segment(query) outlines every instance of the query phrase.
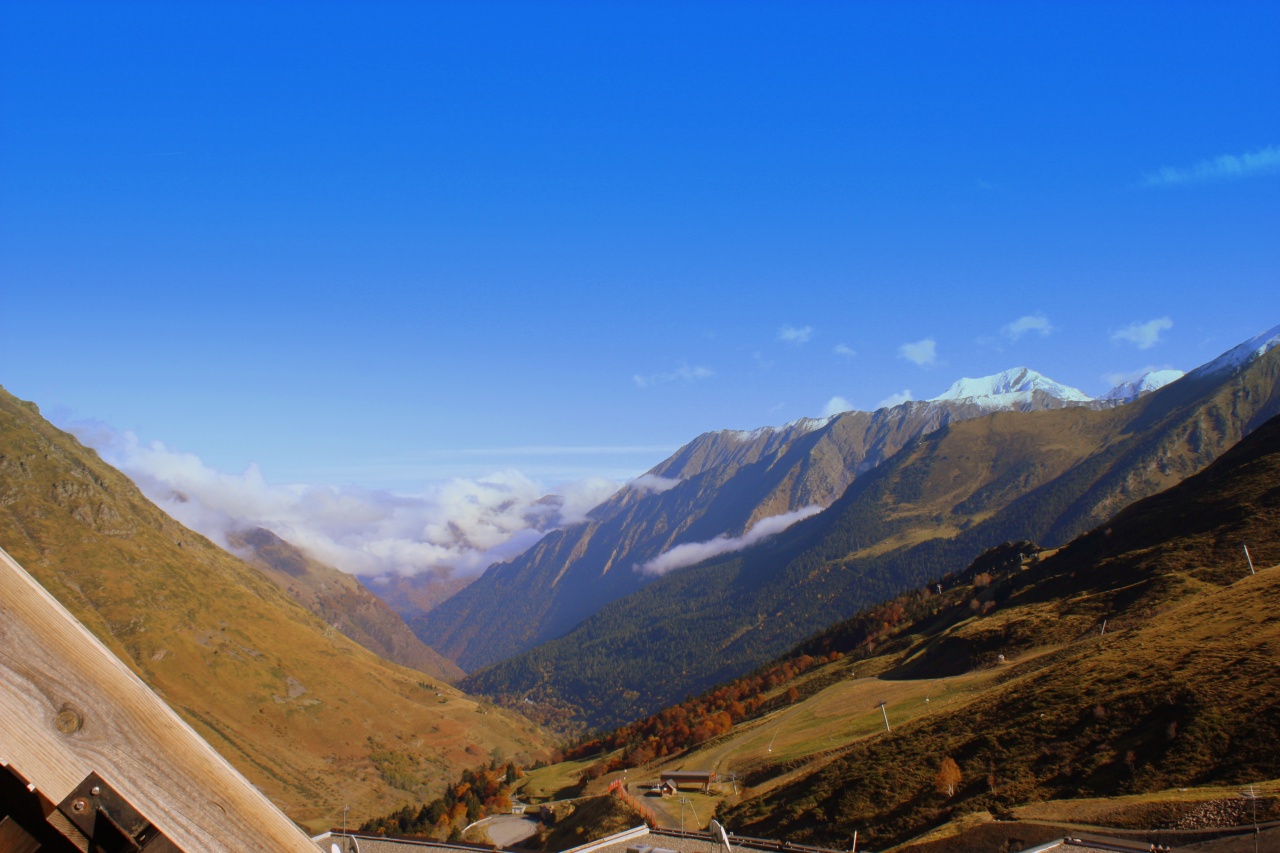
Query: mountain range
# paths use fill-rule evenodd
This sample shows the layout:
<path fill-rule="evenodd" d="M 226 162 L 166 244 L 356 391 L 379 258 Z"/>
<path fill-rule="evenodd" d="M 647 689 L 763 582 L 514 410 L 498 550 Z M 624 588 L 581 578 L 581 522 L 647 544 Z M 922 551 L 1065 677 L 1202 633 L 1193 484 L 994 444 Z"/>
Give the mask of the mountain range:
<path fill-rule="evenodd" d="M 1206 842 L 1214 836 L 1152 828 L 1200 826 L 1251 822 L 1239 793 L 1258 786 L 1257 820 L 1280 819 L 1276 770 L 1280 763 L 1280 620 L 1273 604 L 1280 586 L 1280 417 L 1273 417 L 1201 472 L 1130 506 L 1056 550 L 1025 541 L 1004 543 L 985 551 L 965 569 L 862 610 L 747 674 L 568 750 L 589 794 L 629 780 L 639 783 L 680 767 L 715 771 L 725 783 L 697 803 L 737 834 L 843 849 L 858 832 L 861 847 L 946 853 L 1015 850 L 1083 831 L 1120 834 L 1141 844 Z M 1253 850 L 1252 837 L 1233 849 Z"/>
<path fill-rule="evenodd" d="M 574 717 L 590 727 L 616 725 L 755 666 L 820 628 L 899 591 L 965 565 L 993 542 L 1026 539 L 1059 546 L 1126 506 L 1198 471 L 1280 409 L 1280 354 L 1272 351 L 1280 331 L 1275 328 L 1183 377 L 1126 403 L 1059 400 L 1034 387 L 1020 411 L 994 411 L 966 401 L 931 401 L 746 434 L 714 433 L 699 438 L 650 473 L 674 484 L 660 493 L 629 488 L 599 509 L 587 525 L 549 536 L 519 559 L 490 569 L 486 576 L 437 610 L 460 626 L 457 614 L 468 605 L 473 633 L 500 620 L 474 602 L 483 589 L 493 602 L 509 602 L 516 629 L 550 611 L 561 631 L 569 615 L 544 603 L 578 602 L 574 614 L 591 609 L 585 601 L 613 600 L 561 634 L 528 651 L 470 674 L 460 686 L 525 708 L 546 706 L 546 720 Z M 635 570 L 674 542 L 673 527 L 695 542 L 713 538 L 731 517 L 741 531 L 750 521 L 818 502 L 840 489 L 829 507 L 760 542 L 654 578 Z M 442 638 L 441 651 L 452 652 L 457 630 Z"/>
<path fill-rule="evenodd" d="M 748 431 L 726 430 L 702 434 L 591 512 L 588 522 L 552 532 L 515 559 L 492 566 L 477 580 L 410 624 L 421 639 L 469 671 L 507 658 L 562 635 L 607 604 L 635 592 L 654 580 L 664 567 L 652 561 L 682 546 L 740 537 L 761 520 L 828 507 L 859 478 L 899 452 L 914 439 L 960 421 L 986 416 L 997 410 L 1026 412 L 1078 407 L 1100 409 L 1120 404 L 1120 399 L 1099 401 L 1023 367 L 979 380 L 962 379 L 934 400 L 909 402 L 871 412 L 853 412 Z"/>
<path fill-rule="evenodd" d="M 824 631 L 794 651 L 790 659 L 841 650 L 840 679 L 880 673 L 850 716 L 880 721 L 874 696 L 896 695 L 886 712 L 893 729 L 798 761 L 787 735 L 777 738 L 789 761 L 719 745 L 717 755 L 739 755 L 737 767 L 753 787 L 719 815 L 738 832 L 838 847 L 857 830 L 877 850 L 955 820 L 918 848 L 937 851 L 1001 849 L 1007 838 L 1054 837 L 1064 830 L 1018 823 L 1018 818 L 1096 823 L 1143 828 L 1177 825 L 1197 808 L 1252 783 L 1273 779 L 1280 764 L 1280 693 L 1275 662 L 1280 654 L 1280 620 L 1273 607 L 1280 585 L 1280 417 L 1271 418 L 1199 474 L 1126 508 L 1056 552 L 975 567 L 950 579 L 945 590 L 909 593 L 899 604 L 922 614 L 886 631 L 865 617 Z M 942 759 L 953 759 L 960 773 L 949 795 L 936 785 Z M 809 693 L 838 689 L 826 668 L 813 671 Z M 1260 821 L 1280 818 L 1280 802 L 1272 796 L 1257 804 Z M 988 812 L 1003 818 L 1004 825 L 969 819 Z M 1204 785 L 1204 793 L 1177 794 Z"/>

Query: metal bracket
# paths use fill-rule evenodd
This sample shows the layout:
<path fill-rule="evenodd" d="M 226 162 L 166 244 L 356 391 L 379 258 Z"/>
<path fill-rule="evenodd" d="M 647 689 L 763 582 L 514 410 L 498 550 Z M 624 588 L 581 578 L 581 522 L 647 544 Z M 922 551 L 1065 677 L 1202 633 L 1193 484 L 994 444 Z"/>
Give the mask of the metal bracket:
<path fill-rule="evenodd" d="M 89 853 L 169 853 L 182 853 L 168 839 L 94 771 L 57 806 L 57 810 L 83 837 L 89 846 Z"/>

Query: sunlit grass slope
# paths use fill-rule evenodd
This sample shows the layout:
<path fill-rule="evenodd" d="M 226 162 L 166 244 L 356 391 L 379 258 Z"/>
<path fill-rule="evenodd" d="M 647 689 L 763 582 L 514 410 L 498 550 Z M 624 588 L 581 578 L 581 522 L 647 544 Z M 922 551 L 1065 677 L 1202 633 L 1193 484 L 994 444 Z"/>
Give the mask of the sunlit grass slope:
<path fill-rule="evenodd" d="M 463 767 L 476 765 L 498 751 L 507 756 L 536 753 L 546 745 L 539 730 L 517 714 L 489 707 L 426 675 L 381 660 L 326 625 L 255 569 L 169 518 L 145 498 L 131 482 L 69 436 L 44 421 L 35 407 L 0 390 L 0 544 L 248 777 L 298 821 L 317 828 L 341 819 L 344 804 L 350 805 L 352 818 L 384 812 L 401 802 L 433 793 Z"/>
<path fill-rule="evenodd" d="M 753 715 L 692 748 L 627 769 L 632 785 L 656 778 L 662 769 L 716 770 L 724 780 L 713 793 L 723 820 L 736 832 L 844 848 L 857 830 L 863 845 L 882 850 L 935 830 L 967 833 L 995 814 L 1031 820 L 1128 826 L 1168 825 L 1194 803 L 1252 783 L 1263 793 L 1276 789 L 1280 773 L 1280 460 L 1280 420 L 1264 424 L 1200 475 L 1136 504 L 1059 551 L 1026 560 L 1022 544 L 997 548 L 963 573 L 943 579 L 944 590 L 915 591 L 817 635 L 765 671 L 808 658 L 819 662 L 790 680 L 769 684 Z M 636 742 L 606 738 L 594 742 L 615 749 L 599 761 L 621 760 L 663 740 L 665 732 L 635 724 Z M 686 703 L 690 714 L 668 714 L 668 725 L 697 726 L 696 708 L 713 715 L 725 686 Z M 958 763 L 961 777 L 952 795 L 938 792 L 938 773 L 946 757 Z M 1275 798 L 1262 800 L 1260 817 L 1280 817 Z M 612 771 L 590 784 L 588 792 L 622 775 Z M 1243 548 L 1248 543 L 1258 571 L 1251 575 Z M 702 824 L 709 816 L 706 802 L 697 807 Z"/>

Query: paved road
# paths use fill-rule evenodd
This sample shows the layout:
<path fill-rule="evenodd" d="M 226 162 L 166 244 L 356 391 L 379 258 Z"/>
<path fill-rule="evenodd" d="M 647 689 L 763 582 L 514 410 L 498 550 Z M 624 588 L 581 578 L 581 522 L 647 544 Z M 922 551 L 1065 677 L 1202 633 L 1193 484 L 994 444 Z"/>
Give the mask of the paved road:
<path fill-rule="evenodd" d="M 536 820 L 517 815 L 497 815 L 479 823 L 478 827 L 483 829 L 494 844 L 505 848 L 513 845 L 531 836 L 537 831 L 539 824 Z"/>

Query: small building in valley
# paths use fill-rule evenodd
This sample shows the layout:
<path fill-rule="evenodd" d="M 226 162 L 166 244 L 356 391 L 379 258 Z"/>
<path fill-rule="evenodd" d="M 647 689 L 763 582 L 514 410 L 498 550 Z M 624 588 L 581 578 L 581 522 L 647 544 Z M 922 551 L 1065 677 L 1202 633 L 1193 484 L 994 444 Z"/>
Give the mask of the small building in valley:
<path fill-rule="evenodd" d="M 669 785 L 672 794 L 678 790 L 680 785 L 692 785 L 700 787 L 704 793 L 709 793 L 709 785 L 716 781 L 716 772 L 710 771 L 674 770 L 676 771 L 665 771 L 660 774 L 660 782 L 665 793 Z"/>

